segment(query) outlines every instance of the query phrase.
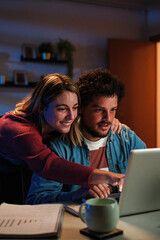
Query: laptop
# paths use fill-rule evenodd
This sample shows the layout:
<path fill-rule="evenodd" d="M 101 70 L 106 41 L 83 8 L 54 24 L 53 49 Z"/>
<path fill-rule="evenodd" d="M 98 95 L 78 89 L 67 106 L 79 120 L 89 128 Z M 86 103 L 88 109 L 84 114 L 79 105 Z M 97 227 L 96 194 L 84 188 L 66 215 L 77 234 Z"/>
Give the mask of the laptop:
<path fill-rule="evenodd" d="M 131 150 L 126 172 L 123 186 L 122 193 L 112 193 L 108 196 L 116 199 L 119 201 L 119 205 L 120 217 L 126 216 L 143 213 L 158 210 L 160 210 L 160 148 L 151 148 L 149 149 L 145 149 Z M 68 211 L 76 216 L 79 216 L 79 209 L 80 205 L 74 204 L 67 204 L 65 207 L 67 211 Z"/>
<path fill-rule="evenodd" d="M 142 213 L 158 210 L 160 210 L 160 148 L 152 148 L 148 149 L 140 149 L 131 151 L 128 163 L 124 181 L 122 192 L 120 195 L 119 203 L 120 217 L 125 216 Z"/>

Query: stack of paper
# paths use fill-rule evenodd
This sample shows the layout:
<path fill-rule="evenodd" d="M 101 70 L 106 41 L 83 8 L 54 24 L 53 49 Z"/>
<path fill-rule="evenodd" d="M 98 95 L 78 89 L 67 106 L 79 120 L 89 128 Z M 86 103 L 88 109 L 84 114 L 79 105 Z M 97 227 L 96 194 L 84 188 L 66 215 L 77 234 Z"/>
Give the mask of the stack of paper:
<path fill-rule="evenodd" d="M 63 212 L 63 204 L 52 204 L 30 205 L 20 205 L 8 204 L 4 203 L 0 205 L 0 238 L 8 237 L 11 238 L 23 238 L 21 237 L 27 238 L 34 237 L 34 238 L 38 237 L 43 237 L 43 238 L 51 236 L 58 236 L 60 231 L 61 227 Z"/>

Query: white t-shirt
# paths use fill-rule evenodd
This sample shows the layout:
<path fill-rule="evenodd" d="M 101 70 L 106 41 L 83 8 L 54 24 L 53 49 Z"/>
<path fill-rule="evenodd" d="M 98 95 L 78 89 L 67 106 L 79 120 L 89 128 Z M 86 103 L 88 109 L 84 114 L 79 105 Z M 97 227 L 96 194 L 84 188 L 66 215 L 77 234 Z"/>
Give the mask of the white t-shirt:
<path fill-rule="evenodd" d="M 88 148 L 90 152 L 90 166 L 92 167 L 101 169 L 109 171 L 108 170 L 108 166 L 106 154 L 106 149 L 107 137 L 102 138 L 99 140 L 94 142 L 89 140 L 84 137 L 84 141 Z"/>

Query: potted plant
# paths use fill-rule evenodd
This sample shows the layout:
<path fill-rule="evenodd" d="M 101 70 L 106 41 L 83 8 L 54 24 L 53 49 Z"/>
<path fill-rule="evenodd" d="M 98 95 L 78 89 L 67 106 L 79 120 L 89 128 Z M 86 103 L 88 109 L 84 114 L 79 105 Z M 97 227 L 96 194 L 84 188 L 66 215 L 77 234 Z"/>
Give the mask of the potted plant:
<path fill-rule="evenodd" d="M 51 59 L 51 55 L 53 51 L 53 48 L 51 43 L 49 42 L 44 42 L 40 44 L 38 48 L 39 51 L 41 55 L 41 58 L 44 60 L 50 60 Z"/>
<path fill-rule="evenodd" d="M 57 44 L 58 52 L 57 56 L 57 60 L 63 60 L 67 61 L 67 70 L 68 68 L 67 75 L 70 76 L 72 79 L 73 73 L 73 52 L 76 50 L 75 47 L 69 40 L 63 39 L 60 38 Z"/>

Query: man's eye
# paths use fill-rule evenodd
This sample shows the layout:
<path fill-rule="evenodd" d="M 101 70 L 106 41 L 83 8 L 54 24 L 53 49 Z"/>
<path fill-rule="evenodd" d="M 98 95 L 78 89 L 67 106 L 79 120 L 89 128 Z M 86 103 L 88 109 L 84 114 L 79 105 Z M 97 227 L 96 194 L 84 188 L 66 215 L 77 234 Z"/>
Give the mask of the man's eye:
<path fill-rule="evenodd" d="M 111 112 L 114 112 L 118 109 L 111 109 Z"/>
<path fill-rule="evenodd" d="M 78 110 L 78 106 L 77 106 L 72 109 L 74 110 Z"/>
<path fill-rule="evenodd" d="M 95 112 L 101 112 L 103 110 L 101 109 L 95 109 Z"/>

